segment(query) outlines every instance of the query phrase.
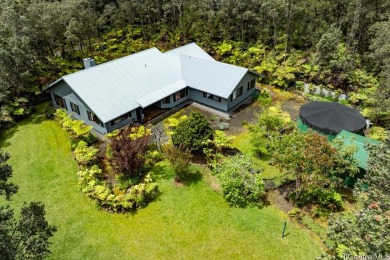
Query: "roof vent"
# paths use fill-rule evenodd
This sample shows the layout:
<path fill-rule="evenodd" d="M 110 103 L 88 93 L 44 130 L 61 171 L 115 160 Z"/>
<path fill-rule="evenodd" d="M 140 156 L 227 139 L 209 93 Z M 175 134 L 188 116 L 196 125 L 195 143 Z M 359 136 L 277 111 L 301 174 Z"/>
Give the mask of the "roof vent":
<path fill-rule="evenodd" d="M 96 64 L 95 60 L 92 58 L 88 57 L 88 58 L 83 59 L 84 67 L 85 69 L 95 66 Z"/>

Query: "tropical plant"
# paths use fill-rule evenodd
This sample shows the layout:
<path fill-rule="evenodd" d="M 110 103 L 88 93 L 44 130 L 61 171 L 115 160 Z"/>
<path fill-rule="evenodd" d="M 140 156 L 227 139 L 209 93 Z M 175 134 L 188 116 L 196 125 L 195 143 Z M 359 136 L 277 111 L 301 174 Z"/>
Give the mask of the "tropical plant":
<path fill-rule="evenodd" d="M 273 152 L 274 138 L 278 138 L 279 134 L 283 133 L 287 133 L 293 129 L 294 127 L 289 114 L 282 110 L 280 106 L 273 106 L 267 108 L 260 113 L 257 123 L 250 125 L 249 129 L 251 134 L 251 141 L 254 145 L 254 151 L 260 156 L 267 156 L 268 154 Z"/>
<path fill-rule="evenodd" d="M 57 229 L 55 226 L 49 225 L 46 219 L 45 206 L 40 202 L 31 202 L 28 204 L 24 203 L 21 209 L 20 217 L 15 218 L 13 210 L 10 206 L 0 206 L 0 245 L 1 259 L 42 259 L 46 257 L 50 254 L 49 246 L 50 246 L 49 238 L 53 236 Z M 11 157 L 6 153 L 4 154 L 0 151 L 0 195 L 5 195 L 7 200 L 10 199 L 10 196 L 17 192 L 18 188 L 15 184 L 7 182 L 12 175 L 12 170 L 11 166 L 7 164 L 7 160 Z"/>
<path fill-rule="evenodd" d="M 9 200 L 11 196 L 17 192 L 18 190 L 18 186 L 12 183 L 8 182 L 9 180 L 12 176 L 12 172 L 13 172 L 12 168 L 7 162 L 11 156 L 7 153 L 3 153 L 1 150 L 0 153 L 0 195 L 5 195 L 7 200 Z"/>
<path fill-rule="evenodd" d="M 175 146 L 182 146 L 183 149 L 190 149 L 193 153 L 197 153 L 202 152 L 206 145 L 206 141 L 210 139 L 211 140 L 213 139 L 213 135 L 212 130 L 210 123 L 204 115 L 198 112 L 193 111 L 187 119 L 183 120 L 177 125 L 172 136 L 172 141 Z"/>
<path fill-rule="evenodd" d="M 218 178 L 225 198 L 229 205 L 236 207 L 257 206 L 261 206 L 262 204 L 261 199 L 264 194 L 264 183 L 259 173 L 255 172 L 252 167 L 252 163 L 250 157 L 243 155 L 237 155 L 228 158 L 222 163 L 218 172 Z"/>
<path fill-rule="evenodd" d="M 276 139 L 273 156 L 273 162 L 283 170 L 294 174 L 296 178 L 296 188 L 292 198 L 299 205 L 318 204 L 328 210 L 336 210 L 342 208 L 342 201 L 337 189 L 343 186 L 343 178 L 356 174 L 358 170 L 356 163 L 353 159 L 353 154 L 357 151 L 352 148 L 340 148 L 340 143 L 336 141 L 333 145 L 329 143 L 325 137 L 314 132 L 304 133 L 295 131 L 290 134 L 282 136 L 282 138 Z"/>
<path fill-rule="evenodd" d="M 179 182 L 183 182 L 187 178 L 190 173 L 189 168 L 192 156 L 190 150 L 181 148 L 180 146 L 178 147 L 171 145 L 173 144 L 169 144 L 164 146 L 163 150 L 166 158 L 169 162 L 175 174 L 175 181 Z"/>
<path fill-rule="evenodd" d="M 85 166 L 94 164 L 97 158 L 97 153 L 100 150 L 92 146 L 88 146 L 88 144 L 86 142 L 82 141 L 80 141 L 74 151 L 75 157 L 78 163 L 81 165 Z"/>
<path fill-rule="evenodd" d="M 128 178 L 138 178 L 142 177 L 145 171 L 145 164 L 146 160 L 145 156 L 148 150 L 148 146 L 150 139 L 150 135 L 146 134 L 142 136 L 137 135 L 136 139 L 129 137 L 133 134 L 134 129 L 128 128 L 124 128 L 117 136 L 113 137 L 110 145 L 112 152 L 112 164 L 118 172 L 122 174 Z"/>
<path fill-rule="evenodd" d="M 328 236 L 335 242 L 334 250 L 341 258 L 341 254 L 356 255 L 387 255 L 390 251 L 390 234 L 386 231 L 390 229 L 390 190 L 389 186 L 390 174 L 390 141 L 386 140 L 385 142 L 379 145 L 368 145 L 369 152 L 368 169 L 363 179 L 357 182 L 355 186 L 355 194 L 356 198 L 362 201 L 363 208 L 353 214 L 345 214 L 333 217 L 329 222 Z"/>

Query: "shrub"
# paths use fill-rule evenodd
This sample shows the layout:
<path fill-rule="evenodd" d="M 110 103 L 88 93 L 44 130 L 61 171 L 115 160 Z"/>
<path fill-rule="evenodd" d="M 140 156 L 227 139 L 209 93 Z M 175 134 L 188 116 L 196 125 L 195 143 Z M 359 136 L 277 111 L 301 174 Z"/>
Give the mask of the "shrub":
<path fill-rule="evenodd" d="M 213 138 L 212 130 L 211 126 L 206 117 L 202 114 L 198 112 L 192 112 L 188 118 L 179 122 L 172 136 L 172 141 L 175 146 L 182 146 L 183 149 L 189 149 L 195 153 L 202 152 L 206 145 L 206 141 Z"/>
<path fill-rule="evenodd" d="M 164 153 L 172 168 L 175 174 L 175 179 L 177 182 L 181 182 L 185 180 L 189 173 L 189 168 L 192 156 L 191 152 L 187 149 L 184 149 L 180 147 L 176 147 L 172 145 L 169 144 L 164 147 Z"/>
<path fill-rule="evenodd" d="M 385 141 L 386 139 L 390 137 L 389 131 L 388 131 L 384 128 L 375 126 L 370 129 L 369 137 L 373 139 L 381 141 Z"/>
<path fill-rule="evenodd" d="M 52 105 L 53 104 L 49 104 L 45 106 L 44 109 L 44 113 L 46 117 L 46 118 L 51 119 L 55 118 L 54 117 L 55 110 Z"/>
<path fill-rule="evenodd" d="M 90 134 L 90 130 L 91 131 L 93 127 L 85 124 L 82 120 L 77 120 L 72 118 L 72 116 L 67 114 L 65 110 L 61 109 L 57 109 L 55 113 L 55 118 L 69 134 L 73 142 L 78 142 L 79 140 L 83 140 L 90 144 L 94 143 L 96 141 L 96 137 Z"/>
<path fill-rule="evenodd" d="M 97 152 L 98 154 L 99 149 L 95 148 L 91 146 L 89 147 L 87 143 L 83 141 L 79 141 L 78 145 L 74 152 L 75 156 L 76 159 L 79 164 L 85 166 L 94 164 L 96 160 Z"/>
<path fill-rule="evenodd" d="M 261 206 L 261 197 L 265 194 L 264 183 L 259 174 L 250 173 L 252 165 L 250 158 L 244 155 L 238 155 L 229 158 L 224 161 L 219 172 L 218 176 L 223 192 L 225 198 L 229 205 L 239 207 L 243 207 L 257 205 Z"/>
<path fill-rule="evenodd" d="M 157 184 L 153 182 L 149 174 L 144 178 L 142 182 L 132 186 L 123 191 L 120 187 L 115 187 L 112 189 L 105 183 L 99 180 L 99 175 L 103 172 L 95 165 L 89 168 L 79 171 L 79 186 L 83 192 L 87 194 L 91 198 L 95 199 L 100 207 L 111 210 L 115 212 L 120 212 L 132 210 L 146 206 L 148 203 L 156 198 L 158 194 L 158 188 Z"/>
<path fill-rule="evenodd" d="M 258 96 L 258 100 L 261 106 L 267 108 L 271 105 L 272 101 L 272 99 L 270 95 L 270 91 L 266 88 L 261 90 Z"/>
<path fill-rule="evenodd" d="M 263 111 L 260 115 L 256 124 L 250 125 L 249 129 L 251 134 L 251 141 L 254 145 L 254 150 L 257 155 L 262 156 L 267 156 L 274 151 L 272 151 L 273 145 L 275 141 L 274 139 L 278 137 L 280 133 L 286 133 L 290 131 L 295 127 L 291 120 L 290 116 L 287 112 L 283 111 L 281 107 L 277 106 L 272 106 Z"/>
<path fill-rule="evenodd" d="M 112 151 L 112 158 L 111 160 L 113 165 L 116 170 L 123 174 L 128 178 L 137 178 L 142 177 L 145 170 L 146 154 L 148 150 L 148 146 L 150 139 L 150 135 L 146 135 L 141 136 L 137 133 L 137 138 L 131 138 L 130 135 L 134 133 L 131 128 L 127 128 L 122 130 L 117 136 L 113 137 L 112 141 L 110 146 Z"/>
<path fill-rule="evenodd" d="M 79 186 L 82 191 L 86 193 L 87 193 L 93 188 L 97 181 L 98 176 L 102 173 L 102 171 L 98 166 L 94 165 L 90 168 L 86 168 L 78 172 L 79 180 Z"/>
<path fill-rule="evenodd" d="M 355 186 L 355 190 L 354 194 L 356 198 L 361 200 L 362 207 L 352 215 L 342 215 L 336 216 L 329 221 L 328 237 L 335 242 L 335 246 L 334 251 L 340 256 L 342 253 L 352 255 L 387 255 L 390 251 L 390 235 L 388 231 L 390 228 L 390 170 L 390 141 L 388 139 L 379 145 L 368 145 L 369 156 L 367 172 L 362 180 L 359 180 Z"/>
<path fill-rule="evenodd" d="M 218 172 L 220 164 L 221 164 L 221 159 L 223 158 L 223 154 L 222 152 L 224 148 L 229 148 L 231 143 L 236 137 L 234 136 L 227 136 L 226 133 L 220 130 L 215 130 L 214 135 L 214 139 L 212 140 L 207 140 L 206 143 L 206 148 L 203 149 L 203 152 L 206 156 L 207 164 L 211 170 L 212 169 L 216 174 Z"/>

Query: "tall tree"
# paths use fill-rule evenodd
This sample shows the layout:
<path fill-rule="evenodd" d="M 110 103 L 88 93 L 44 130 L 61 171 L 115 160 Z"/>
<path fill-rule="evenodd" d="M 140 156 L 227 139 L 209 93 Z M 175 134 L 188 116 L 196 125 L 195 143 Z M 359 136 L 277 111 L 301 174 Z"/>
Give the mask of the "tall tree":
<path fill-rule="evenodd" d="M 21 210 L 20 216 L 18 220 L 14 217 L 13 209 L 8 206 L 0 206 L 0 247 L 1 259 L 9 260 L 16 259 L 42 259 L 46 257 L 50 254 L 49 245 L 50 245 L 49 238 L 53 236 L 57 229 L 55 226 L 50 226 L 46 220 L 45 206 L 40 202 L 32 202 L 29 204 L 24 204 Z M 4 154 L 0 151 L 0 195 L 6 194 L 6 199 L 9 199 L 11 194 L 15 193 L 17 190 L 17 186 L 7 182 L 12 175 L 12 169 L 6 162 L 9 158 L 9 154 Z"/>
<path fill-rule="evenodd" d="M 0 151 L 0 195 L 5 195 L 7 200 L 9 200 L 12 195 L 17 192 L 18 188 L 15 184 L 9 182 L 9 178 L 13 177 L 12 176 L 12 169 L 10 165 L 6 163 L 10 157 L 11 156 L 7 153 L 3 153 L 4 152 Z"/>

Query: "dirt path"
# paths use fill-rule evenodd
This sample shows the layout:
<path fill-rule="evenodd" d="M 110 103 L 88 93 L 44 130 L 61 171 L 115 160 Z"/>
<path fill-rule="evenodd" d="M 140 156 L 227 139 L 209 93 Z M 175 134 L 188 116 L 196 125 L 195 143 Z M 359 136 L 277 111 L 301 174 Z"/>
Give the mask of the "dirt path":
<path fill-rule="evenodd" d="M 275 205 L 287 214 L 294 208 L 292 204 L 285 199 L 283 194 L 277 189 L 275 189 L 273 190 L 268 192 L 268 199 L 270 203 L 270 204 Z"/>

